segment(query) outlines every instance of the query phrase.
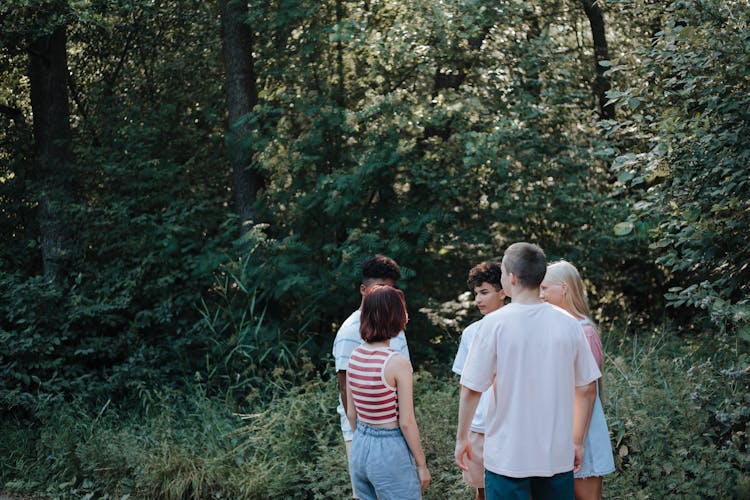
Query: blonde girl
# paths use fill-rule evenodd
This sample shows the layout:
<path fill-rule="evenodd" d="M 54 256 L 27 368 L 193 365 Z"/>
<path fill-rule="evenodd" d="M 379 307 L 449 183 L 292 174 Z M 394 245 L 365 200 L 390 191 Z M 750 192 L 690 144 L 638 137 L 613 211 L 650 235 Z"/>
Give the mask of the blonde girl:
<path fill-rule="evenodd" d="M 568 261 L 559 261 L 549 265 L 540 289 L 540 299 L 562 308 L 579 320 L 591 350 L 601 371 L 603 357 L 603 352 L 600 337 L 590 316 L 586 291 L 577 269 Z M 585 439 L 583 464 L 580 471 L 574 474 L 574 491 L 576 500 L 600 500 L 602 496 L 602 476 L 610 473 L 615 470 L 609 435 L 600 397 L 601 380 L 599 378 L 597 394 L 588 431 Z"/>

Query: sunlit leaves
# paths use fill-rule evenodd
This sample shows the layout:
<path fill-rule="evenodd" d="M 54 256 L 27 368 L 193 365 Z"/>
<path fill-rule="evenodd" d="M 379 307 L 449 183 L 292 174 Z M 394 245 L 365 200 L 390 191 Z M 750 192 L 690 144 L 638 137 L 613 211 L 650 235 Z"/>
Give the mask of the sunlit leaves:
<path fill-rule="evenodd" d="M 637 190 L 646 187 L 642 194 L 648 210 L 638 210 L 641 217 L 654 221 L 653 246 L 660 254 L 659 262 L 674 273 L 674 288 L 666 297 L 675 306 L 686 305 L 708 310 L 721 327 L 732 323 L 731 307 L 717 304 L 734 304 L 738 308 L 746 301 L 750 272 L 745 263 L 750 257 L 744 233 L 749 224 L 750 185 L 747 180 L 747 166 L 750 159 L 750 127 L 746 110 L 750 108 L 750 86 L 746 76 L 750 61 L 748 54 L 748 5 L 742 2 L 707 2 L 695 0 L 674 4 L 668 11 L 664 29 L 658 33 L 654 46 L 643 50 L 645 65 L 641 71 L 646 78 L 639 86 L 611 92 L 610 97 L 624 109 L 631 110 L 632 121 L 617 124 L 644 141 L 645 150 L 622 154 L 612 163 L 619 181 Z"/>

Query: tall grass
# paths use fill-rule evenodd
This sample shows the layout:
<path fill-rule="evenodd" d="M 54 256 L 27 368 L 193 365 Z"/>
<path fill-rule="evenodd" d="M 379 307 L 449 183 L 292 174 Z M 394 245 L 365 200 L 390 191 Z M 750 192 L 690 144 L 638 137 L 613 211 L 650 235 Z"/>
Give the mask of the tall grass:
<path fill-rule="evenodd" d="M 143 395 L 144 402 L 139 408 L 125 408 L 110 404 L 94 409 L 72 405 L 56 408 L 32 422 L 2 418 L 0 489 L 13 494 L 32 494 L 66 498 L 154 498 L 343 499 L 350 495 L 343 448 L 335 409 L 337 388 L 333 377 L 316 377 L 263 404 L 253 404 L 256 413 L 241 416 L 232 411 L 225 399 L 197 385 L 189 392 L 153 389 Z M 604 479 L 604 498 L 750 498 L 750 461 L 747 448 L 750 417 L 750 379 L 744 354 L 715 354 L 686 345 L 676 347 L 672 336 L 657 328 L 636 343 L 630 338 L 606 347 L 605 406 L 618 470 Z M 453 455 L 459 384 L 446 367 L 442 373 L 415 372 L 415 399 L 417 416 L 433 480 L 426 499 L 470 499 L 474 493 L 463 485 Z"/>
<path fill-rule="evenodd" d="M 622 340 L 614 355 L 609 355 L 604 361 L 609 370 L 605 375 L 606 398 L 604 406 L 610 429 L 618 472 L 605 478 L 604 486 L 611 498 L 750 498 L 750 455 L 748 451 L 748 438 L 750 431 L 750 372 L 747 355 L 718 342 L 710 349 L 705 348 L 705 338 L 693 344 L 690 339 L 670 337 L 667 328 L 656 328 L 637 339 L 633 336 Z"/>

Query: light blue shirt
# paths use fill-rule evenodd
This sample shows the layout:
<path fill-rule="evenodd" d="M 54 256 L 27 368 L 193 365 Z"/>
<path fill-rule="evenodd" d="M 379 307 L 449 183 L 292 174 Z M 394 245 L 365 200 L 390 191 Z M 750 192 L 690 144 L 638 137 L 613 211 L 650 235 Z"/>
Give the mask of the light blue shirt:
<path fill-rule="evenodd" d="M 471 324 L 465 328 L 462 334 L 458 350 L 453 364 L 452 371 L 460 376 L 461 375 L 469 352 L 479 330 L 482 319 Z M 490 400 L 493 396 L 493 387 L 489 387 L 481 396 L 470 427 L 473 432 L 484 434 L 485 430 L 485 417 L 488 411 L 490 404 Z"/>

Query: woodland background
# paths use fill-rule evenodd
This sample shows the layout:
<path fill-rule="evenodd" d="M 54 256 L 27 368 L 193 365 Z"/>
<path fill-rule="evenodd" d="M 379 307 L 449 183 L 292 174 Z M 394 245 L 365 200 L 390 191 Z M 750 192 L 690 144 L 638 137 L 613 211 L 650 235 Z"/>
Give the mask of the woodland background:
<path fill-rule="evenodd" d="M 358 304 L 358 263 L 375 252 L 391 255 L 402 265 L 410 315 L 408 334 L 415 367 L 418 418 L 434 480 L 426 498 L 471 498 L 452 460 L 458 384 L 449 371 L 461 329 L 477 317 L 465 284 L 467 269 L 519 239 L 540 244 L 551 259 L 566 258 L 580 267 L 605 344 L 605 405 L 618 471 L 604 479 L 605 498 L 747 498 L 750 494 L 750 355 L 750 246 L 747 233 L 750 216 L 750 3 L 740 0 L 436 0 L 217 0 L 4 0 L 0 8 L 0 490 L 7 494 L 68 498 L 346 498 L 348 486 L 335 411 L 336 390 L 330 349 L 337 327 Z"/>

